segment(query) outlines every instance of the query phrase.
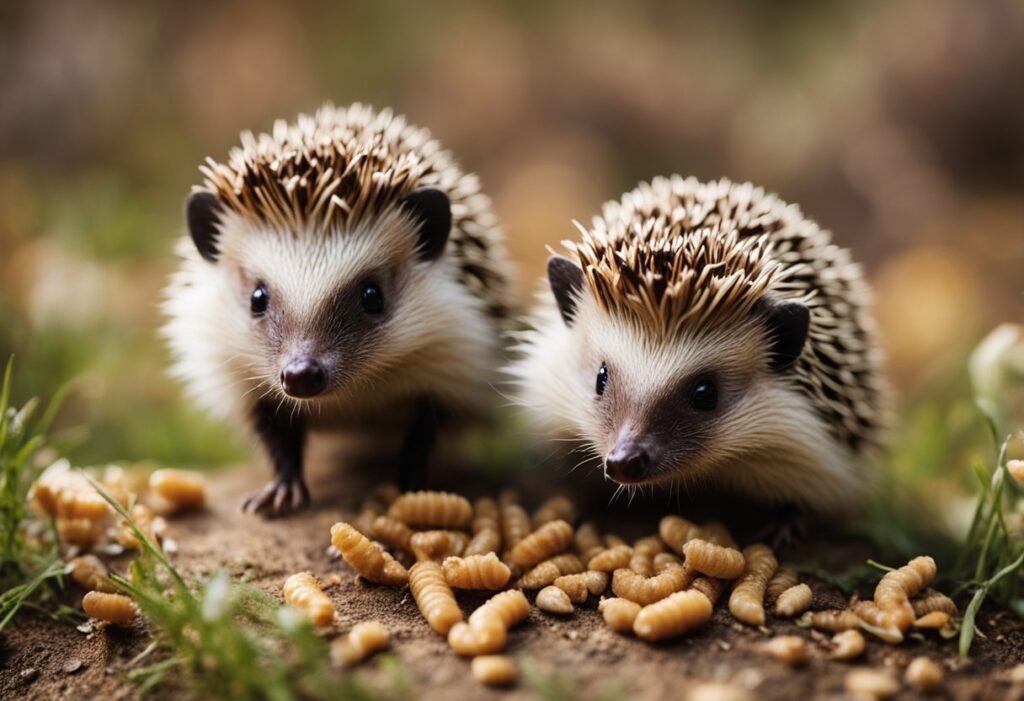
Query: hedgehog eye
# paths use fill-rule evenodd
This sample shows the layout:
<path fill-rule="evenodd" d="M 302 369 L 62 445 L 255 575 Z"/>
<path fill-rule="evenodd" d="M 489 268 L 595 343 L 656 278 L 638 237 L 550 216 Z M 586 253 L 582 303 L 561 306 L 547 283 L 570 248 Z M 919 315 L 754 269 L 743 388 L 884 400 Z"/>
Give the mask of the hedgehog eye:
<path fill-rule="evenodd" d="M 595 387 L 597 395 L 603 395 L 609 378 L 609 373 L 606 364 L 603 362 L 597 374 L 596 387 Z"/>
<path fill-rule="evenodd" d="M 251 295 L 250 302 L 251 313 L 255 316 L 262 316 L 267 310 L 269 302 L 269 293 L 265 285 L 259 282 Z"/>
<path fill-rule="evenodd" d="M 717 408 L 718 400 L 718 390 L 716 381 L 710 377 L 701 377 L 696 380 L 691 388 L 689 400 L 691 407 L 699 411 L 712 411 Z"/>
<path fill-rule="evenodd" d="M 383 294 L 379 286 L 375 282 L 366 281 L 361 284 L 360 291 L 360 299 L 363 310 L 370 314 L 378 314 L 383 311 L 384 301 Z"/>

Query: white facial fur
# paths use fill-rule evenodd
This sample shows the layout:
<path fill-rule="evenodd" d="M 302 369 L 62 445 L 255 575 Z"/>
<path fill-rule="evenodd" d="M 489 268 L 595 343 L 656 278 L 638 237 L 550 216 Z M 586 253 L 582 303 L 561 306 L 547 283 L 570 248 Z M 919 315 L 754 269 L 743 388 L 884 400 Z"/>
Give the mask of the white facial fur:
<path fill-rule="evenodd" d="M 234 214 L 222 218 L 218 262 L 202 261 L 187 238 L 178 247 L 186 262 L 172 281 L 164 308 L 170 319 L 164 329 L 175 356 L 174 373 L 186 382 L 191 394 L 205 408 L 220 416 L 240 418 L 261 395 L 288 403 L 278 380 L 284 361 L 299 349 L 330 354 L 331 339 L 321 324 L 323 309 L 338 289 L 359 281 L 368 271 L 390 270 L 383 314 L 369 347 L 360 347 L 359 363 L 350 368 L 343 357 L 334 358 L 337 382 L 323 395 L 307 402 L 319 410 L 344 414 L 368 413 L 400 398 L 429 394 L 456 408 L 473 408 L 490 404 L 489 382 L 498 352 L 496 335 L 483 310 L 483 303 L 458 283 L 446 257 L 424 262 L 414 257 L 415 231 L 410 218 L 397 211 L 362 224 L 355 230 L 324 235 L 305 231 L 293 235 L 255 226 Z M 274 330 L 265 327 L 271 316 L 256 320 L 250 312 L 250 296 L 258 280 L 267 284 L 274 313 Z"/>
<path fill-rule="evenodd" d="M 657 340 L 632 324 L 606 315 L 590 295 L 582 295 L 571 327 L 565 324 L 553 304 L 544 304 L 520 349 L 524 355 L 512 369 L 521 386 L 520 397 L 540 430 L 552 436 L 581 439 L 602 462 L 625 426 L 642 432 L 648 423 L 673 419 L 651 415 L 658 403 L 664 411 L 663 394 L 693 374 L 712 369 L 720 376 L 721 392 L 731 394 L 697 438 L 698 449 L 681 461 L 671 445 L 648 482 L 675 481 L 686 484 L 715 483 L 767 502 L 794 502 L 814 509 L 835 508 L 850 503 L 862 489 L 853 455 L 838 443 L 788 375 L 770 371 L 760 322 L 754 318 L 747 324 L 665 340 Z M 599 398 L 595 390 L 597 371 L 604 361 L 610 370 L 606 393 Z"/>

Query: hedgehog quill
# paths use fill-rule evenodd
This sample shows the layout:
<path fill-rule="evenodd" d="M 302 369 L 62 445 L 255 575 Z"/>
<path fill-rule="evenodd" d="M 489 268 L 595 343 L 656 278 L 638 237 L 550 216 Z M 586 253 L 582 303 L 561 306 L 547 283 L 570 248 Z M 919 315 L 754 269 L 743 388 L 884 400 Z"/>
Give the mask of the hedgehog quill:
<path fill-rule="evenodd" d="M 475 176 L 463 172 L 430 134 L 391 112 L 356 104 L 343 109 L 329 105 L 290 124 L 279 120 L 269 134 L 244 133 L 225 163 L 209 160 L 199 169 L 205 178 L 186 200 L 187 234 L 178 245 L 183 261 L 166 292 L 164 331 L 175 359 L 173 370 L 199 404 L 219 417 L 247 424 L 259 438 L 274 465 L 274 478 L 245 502 L 244 509 L 270 515 L 305 506 L 310 498 L 302 473 L 306 434 L 319 431 L 381 432 L 392 428 L 403 434 L 398 474 L 403 489 L 422 487 L 439 424 L 486 415 L 494 404 L 493 369 L 500 364 L 502 327 L 508 315 L 508 258 L 497 222 Z"/>
<path fill-rule="evenodd" d="M 520 399 L 543 432 L 580 439 L 601 462 L 606 479 L 628 486 L 657 483 L 712 484 L 764 502 L 820 511 L 852 507 L 867 490 L 866 465 L 882 445 L 886 421 L 885 383 L 870 305 L 870 291 L 858 265 L 799 209 L 752 185 L 723 180 L 707 183 L 675 176 L 655 179 L 607 204 L 578 241 L 563 242 L 568 255 L 548 259 L 548 284 L 530 330 L 521 335 L 520 358 L 511 368 L 520 386 Z"/>

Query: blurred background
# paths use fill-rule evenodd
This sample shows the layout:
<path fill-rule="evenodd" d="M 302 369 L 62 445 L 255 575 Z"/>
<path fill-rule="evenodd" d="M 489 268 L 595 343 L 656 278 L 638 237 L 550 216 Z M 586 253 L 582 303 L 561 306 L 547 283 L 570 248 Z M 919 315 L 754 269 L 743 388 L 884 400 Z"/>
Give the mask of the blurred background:
<path fill-rule="evenodd" d="M 802 206 L 864 263 L 877 289 L 879 320 L 901 402 L 908 470 L 966 475 L 956 437 L 977 430 L 965 372 L 968 351 L 995 323 L 1024 318 L 1024 2 L 1003 1 L 790 0 L 770 3 L 350 2 L 96 2 L 40 0 L 0 8 L 0 359 L 16 354 L 15 396 L 47 395 L 70 377 L 79 378 L 60 422 L 79 431 L 69 450 L 76 461 L 147 460 L 184 465 L 215 465 L 244 457 L 242 444 L 192 410 L 164 374 L 167 356 L 158 337 L 160 291 L 173 264 L 172 243 L 182 231 L 182 203 L 205 156 L 224 157 L 242 129 L 267 130 L 275 119 L 313 110 L 326 100 L 390 106 L 430 129 L 484 184 L 508 233 L 526 299 L 546 257 L 544 246 L 575 235 L 571 219 L 588 220 L 603 202 L 656 174 L 678 173 L 753 181 Z"/>

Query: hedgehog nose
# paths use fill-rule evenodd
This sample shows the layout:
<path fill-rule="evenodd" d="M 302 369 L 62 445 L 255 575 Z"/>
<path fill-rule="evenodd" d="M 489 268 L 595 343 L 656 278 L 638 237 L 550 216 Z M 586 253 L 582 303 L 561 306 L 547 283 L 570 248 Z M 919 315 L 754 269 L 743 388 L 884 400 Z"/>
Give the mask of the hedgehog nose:
<path fill-rule="evenodd" d="M 300 358 L 289 363 L 281 373 L 281 383 L 286 394 L 298 398 L 308 398 L 321 394 L 327 387 L 327 375 L 325 369 L 317 360 L 310 358 Z"/>
<path fill-rule="evenodd" d="M 605 473 L 608 478 L 620 483 L 631 483 L 642 482 L 647 476 L 652 463 L 651 453 L 643 444 L 633 440 L 619 441 L 607 456 L 605 462 Z"/>

